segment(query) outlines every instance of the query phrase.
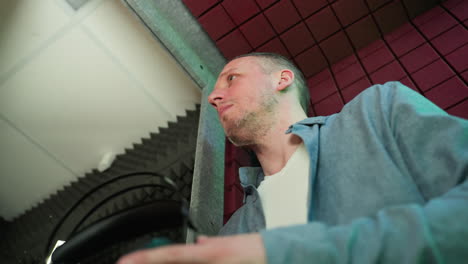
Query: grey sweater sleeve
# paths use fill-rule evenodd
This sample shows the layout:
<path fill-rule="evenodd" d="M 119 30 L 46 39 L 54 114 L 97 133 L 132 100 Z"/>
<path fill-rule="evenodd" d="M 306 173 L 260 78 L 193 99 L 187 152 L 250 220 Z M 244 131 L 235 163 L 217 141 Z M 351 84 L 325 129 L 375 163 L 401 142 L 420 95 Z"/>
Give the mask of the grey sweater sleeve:
<path fill-rule="evenodd" d="M 319 222 L 311 222 L 307 224 L 262 231 L 261 233 L 267 254 L 268 263 L 456 263 L 468 261 L 468 121 L 463 119 L 451 116 L 417 93 L 397 83 L 388 83 L 367 90 L 354 102 L 352 107 L 361 107 L 368 111 L 382 111 L 387 119 L 380 122 L 391 128 L 396 141 L 406 161 L 408 169 L 419 184 L 420 191 L 426 200 L 425 204 L 407 204 L 383 208 L 374 216 L 366 218 L 358 218 L 344 226 L 328 226 Z M 449 188 L 439 188 L 446 184 Z"/>

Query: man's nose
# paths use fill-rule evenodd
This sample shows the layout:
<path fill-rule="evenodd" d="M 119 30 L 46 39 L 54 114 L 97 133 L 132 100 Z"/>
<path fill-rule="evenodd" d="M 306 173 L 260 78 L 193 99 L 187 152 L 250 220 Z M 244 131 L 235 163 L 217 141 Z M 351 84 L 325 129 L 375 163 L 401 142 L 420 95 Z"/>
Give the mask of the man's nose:
<path fill-rule="evenodd" d="M 218 104 L 224 99 L 224 96 L 221 90 L 220 92 L 218 89 L 214 89 L 208 97 L 208 102 L 215 108 L 217 108 Z"/>

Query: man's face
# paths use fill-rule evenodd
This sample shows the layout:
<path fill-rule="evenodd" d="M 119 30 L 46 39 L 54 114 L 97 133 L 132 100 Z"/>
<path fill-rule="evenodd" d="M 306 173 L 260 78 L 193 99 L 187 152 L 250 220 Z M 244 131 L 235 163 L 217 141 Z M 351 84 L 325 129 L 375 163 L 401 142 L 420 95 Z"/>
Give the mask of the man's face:
<path fill-rule="evenodd" d="M 213 91 L 208 98 L 209 102 L 217 109 L 220 121 L 223 126 L 227 136 L 235 145 L 242 146 L 255 144 L 255 140 L 260 136 L 264 135 L 267 131 L 275 123 L 274 116 L 277 103 L 274 92 L 274 82 L 272 76 L 264 71 L 256 57 L 244 57 L 232 61 L 225 66 L 218 78 Z"/>

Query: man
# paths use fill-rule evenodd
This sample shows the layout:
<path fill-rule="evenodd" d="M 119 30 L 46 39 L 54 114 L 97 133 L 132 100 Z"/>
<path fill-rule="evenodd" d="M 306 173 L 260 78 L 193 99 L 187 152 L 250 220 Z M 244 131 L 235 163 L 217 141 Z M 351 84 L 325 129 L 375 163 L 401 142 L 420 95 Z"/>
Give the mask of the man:
<path fill-rule="evenodd" d="M 307 103 L 302 102 L 306 88 L 298 70 L 284 58 L 274 54 L 256 53 L 239 57 L 229 62 L 220 74 L 209 101 L 216 109 L 227 136 L 235 145 L 247 147 L 254 151 L 262 168 L 245 168 L 239 172 L 245 192 L 245 203 L 222 229 L 221 234 L 241 234 L 231 236 L 212 238 L 201 237 L 194 245 L 173 246 L 137 252 L 122 258 L 119 263 L 372 263 L 419 263 L 436 262 L 459 263 L 468 260 L 468 181 L 468 121 L 451 116 L 415 92 L 396 82 L 371 87 L 345 106 L 339 114 L 326 117 L 306 118 Z"/>

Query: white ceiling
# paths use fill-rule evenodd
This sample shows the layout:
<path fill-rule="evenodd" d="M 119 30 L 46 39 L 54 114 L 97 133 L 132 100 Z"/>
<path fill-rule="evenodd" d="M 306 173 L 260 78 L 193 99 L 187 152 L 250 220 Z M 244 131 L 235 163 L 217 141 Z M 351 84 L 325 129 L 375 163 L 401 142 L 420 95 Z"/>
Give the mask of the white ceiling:
<path fill-rule="evenodd" d="M 21 1 L 0 1 L 0 215 L 9 221 L 73 180 L 96 167 L 105 153 L 119 153 L 151 132 L 157 132 L 159 127 L 165 127 L 168 120 L 175 121 L 177 115 L 184 115 L 186 109 L 194 109 L 196 103 L 200 102 L 201 91 L 175 61 L 119 0 L 92 0 L 75 12 L 64 0 L 19 0 Z"/>

